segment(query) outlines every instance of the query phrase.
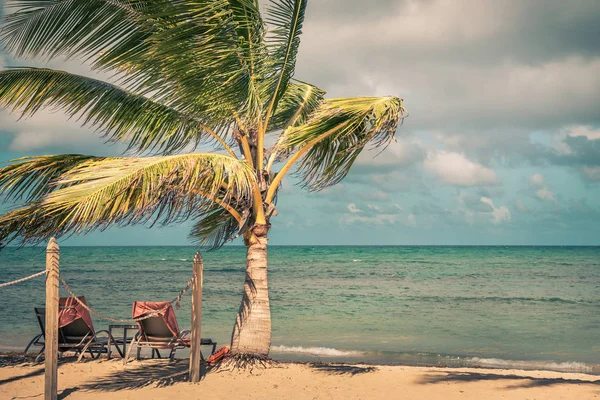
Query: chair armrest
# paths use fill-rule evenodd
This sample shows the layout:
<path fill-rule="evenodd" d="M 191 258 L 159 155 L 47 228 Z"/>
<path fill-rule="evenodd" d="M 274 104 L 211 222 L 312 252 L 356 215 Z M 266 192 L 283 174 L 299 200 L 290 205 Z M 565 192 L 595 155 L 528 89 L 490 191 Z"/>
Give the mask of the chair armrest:
<path fill-rule="evenodd" d="M 180 332 L 179 338 L 185 338 L 191 335 L 191 330 L 185 330 Z"/>

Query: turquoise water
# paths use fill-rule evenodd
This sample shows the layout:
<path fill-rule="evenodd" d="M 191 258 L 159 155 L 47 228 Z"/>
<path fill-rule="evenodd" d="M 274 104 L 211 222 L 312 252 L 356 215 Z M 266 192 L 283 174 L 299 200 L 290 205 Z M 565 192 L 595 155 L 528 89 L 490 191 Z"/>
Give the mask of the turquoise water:
<path fill-rule="evenodd" d="M 273 332 L 273 356 L 279 359 L 360 361 L 390 363 L 533 368 L 600 373 L 600 247 L 271 247 L 269 251 L 270 265 L 270 290 Z M 120 318 L 129 318 L 133 300 L 171 300 L 190 277 L 195 249 L 190 247 L 66 247 L 61 250 L 61 273 L 77 293 L 85 294 L 89 304 L 101 313 Z M 241 296 L 244 279 L 245 248 L 227 247 L 215 252 L 205 253 L 203 335 L 224 344 L 228 343 Z M 7 350 L 21 348 L 39 331 L 31 309 L 44 303 L 43 277 L 25 283 L 0 289 L 0 348 Z M 41 248 L 9 249 L 0 252 L 0 284 L 44 269 L 45 254 Z M 177 315 L 181 329 L 189 328 L 191 299 L 187 294 Z M 105 328 L 109 323 L 94 318 L 96 329 Z"/>

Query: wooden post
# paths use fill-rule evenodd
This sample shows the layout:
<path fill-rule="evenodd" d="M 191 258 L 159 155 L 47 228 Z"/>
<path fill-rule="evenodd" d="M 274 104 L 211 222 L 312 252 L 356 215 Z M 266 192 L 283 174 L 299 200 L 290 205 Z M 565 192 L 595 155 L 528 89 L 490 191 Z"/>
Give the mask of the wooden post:
<path fill-rule="evenodd" d="M 45 381 L 44 400 L 57 400 L 57 384 L 58 350 L 58 320 L 59 298 L 59 247 L 54 238 L 51 238 L 47 246 L 46 261 L 47 276 L 46 281 L 45 322 Z"/>
<path fill-rule="evenodd" d="M 201 331 L 202 309 L 202 297 L 203 275 L 203 260 L 199 251 L 194 255 L 193 270 L 192 303 L 192 314 L 190 364 L 189 375 L 190 382 L 195 383 L 199 382 L 201 377 Z"/>

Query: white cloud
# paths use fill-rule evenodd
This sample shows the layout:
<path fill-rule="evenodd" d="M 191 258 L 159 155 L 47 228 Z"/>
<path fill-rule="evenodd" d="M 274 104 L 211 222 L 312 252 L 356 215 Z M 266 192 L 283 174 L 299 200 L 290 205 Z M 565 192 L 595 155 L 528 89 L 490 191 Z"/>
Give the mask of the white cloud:
<path fill-rule="evenodd" d="M 536 173 L 532 175 L 529 180 L 530 184 L 535 187 L 540 187 L 544 186 L 544 183 L 545 179 L 543 175 L 538 173 Z"/>
<path fill-rule="evenodd" d="M 347 209 L 352 213 L 358 213 L 363 212 L 362 210 L 358 209 L 356 205 L 353 203 L 351 203 L 347 205 Z"/>
<path fill-rule="evenodd" d="M 586 166 L 581 168 L 581 171 L 588 180 L 593 181 L 600 181 L 600 167 L 590 167 Z"/>
<path fill-rule="evenodd" d="M 546 201 L 556 201 L 553 192 L 549 189 L 545 183 L 545 177 L 539 173 L 534 173 L 529 179 L 530 188 L 535 191 L 535 196 L 540 199 Z"/>
<path fill-rule="evenodd" d="M 366 206 L 370 211 L 365 214 L 363 210 L 359 209 L 354 203 L 349 203 L 346 208 L 350 211 L 350 214 L 343 215 L 339 220 L 341 224 L 346 224 L 361 223 L 369 225 L 401 224 L 408 227 L 416 227 L 417 223 L 415 216 L 416 215 L 410 214 L 404 217 L 402 208 L 398 204 L 394 204 L 390 207 L 381 207 L 377 205 L 367 203 Z"/>
<path fill-rule="evenodd" d="M 422 144 L 417 141 L 399 138 L 387 147 L 383 153 L 380 149 L 363 151 L 356 160 L 356 166 L 379 167 L 398 167 L 411 165 L 422 160 L 425 156 L 425 150 Z"/>
<path fill-rule="evenodd" d="M 503 222 L 507 222 L 511 220 L 511 214 L 509 210 L 506 206 L 501 206 L 497 208 L 494 206 L 493 201 L 489 198 L 485 197 L 481 197 L 480 202 L 487 204 L 492 208 L 492 223 L 496 225 Z"/>
<path fill-rule="evenodd" d="M 494 170 L 472 161 L 466 158 L 463 154 L 445 151 L 438 151 L 436 152 L 430 152 L 424 163 L 424 167 L 430 172 L 439 178 L 443 183 L 451 185 L 463 186 L 494 185 L 498 183 L 498 179 Z"/>
<path fill-rule="evenodd" d="M 588 125 L 570 125 L 560 129 L 552 138 L 554 142 L 550 145 L 559 155 L 575 155 L 576 153 L 567 141 L 568 138 L 584 137 L 591 141 L 600 139 L 600 130 L 594 129 Z"/>
<path fill-rule="evenodd" d="M 507 222 L 511 220 L 511 214 L 509 210 L 505 205 L 493 210 L 494 224 L 498 224 L 502 222 Z"/>
<path fill-rule="evenodd" d="M 367 204 L 367 207 L 372 210 L 379 212 L 383 211 L 382 210 L 381 207 L 380 207 L 376 205 L 371 204 Z"/>
<path fill-rule="evenodd" d="M 527 205 L 523 203 L 521 199 L 517 199 L 516 202 L 516 207 L 517 211 L 521 213 L 525 213 L 530 211 L 529 207 Z"/>
<path fill-rule="evenodd" d="M 407 107 L 412 116 L 406 122 L 414 129 L 469 131 L 472 136 L 494 134 L 488 130 L 507 126 L 540 129 L 567 125 L 588 123 L 596 118 L 600 84 L 600 57 L 578 55 L 574 47 L 561 56 L 550 50 L 556 44 L 561 46 L 560 29 L 555 30 L 557 37 L 531 35 L 531 29 L 549 29 L 551 23 L 530 24 L 524 15 L 514 16 L 509 14 L 523 12 L 514 6 L 497 5 L 493 2 L 469 3 L 469 17 L 463 12 L 447 12 L 448 7 L 455 8 L 451 2 L 396 2 L 388 0 L 398 6 L 387 9 L 362 2 L 351 8 L 356 14 L 352 20 L 315 18 L 317 10 L 322 10 L 326 5 L 308 7 L 316 13 L 307 19 L 297 76 L 325 87 L 333 96 L 351 96 L 361 94 L 396 94 L 405 98 Z M 563 11 L 546 9 L 546 16 L 556 15 L 576 9 L 565 4 Z M 361 16 L 370 9 L 378 10 L 374 19 Z M 543 36 L 548 42 L 545 48 L 533 43 Z M 515 29 L 513 22 L 521 18 L 521 31 Z M 502 13 L 509 13 L 505 18 L 498 18 Z M 504 33 L 497 32 L 500 24 Z M 370 79 L 356 79 L 365 75 Z"/>
<path fill-rule="evenodd" d="M 25 152 L 38 150 L 50 147 L 80 151 L 96 150 L 101 146 L 104 153 L 119 154 L 124 150 L 125 146 L 117 146 L 116 150 L 103 146 L 104 140 L 100 139 L 102 132 L 97 132 L 93 127 L 82 127 L 83 119 L 78 120 L 82 114 L 78 114 L 71 118 L 65 112 L 51 108 L 42 108 L 30 117 L 18 120 L 20 115 L 19 110 L 9 114 L 8 110 L 0 110 L 0 128 L 12 134 L 13 138 L 7 148 L 12 151 Z M 32 59 L 23 60 L 19 59 L 12 61 L 11 65 L 22 65 L 35 67 L 56 69 L 105 81 L 111 83 L 116 83 L 115 76 L 107 72 L 98 73 L 92 70 L 90 66 L 76 59 L 68 60 L 58 58 L 48 62 Z M 0 70 L 5 66 L 2 54 L 0 54 Z"/>
<path fill-rule="evenodd" d="M 536 195 L 539 199 L 549 201 L 553 201 L 555 200 L 554 195 L 547 187 L 543 187 L 535 191 Z"/>
<path fill-rule="evenodd" d="M 356 194 L 361 198 L 366 200 L 377 201 L 388 201 L 389 199 L 389 194 L 381 190 L 377 190 L 373 189 L 370 188 L 370 189 L 366 191 L 362 191 Z M 329 189 L 330 188 L 326 188 L 325 190 Z"/>
<path fill-rule="evenodd" d="M 415 215 L 411 214 L 404 218 L 401 214 L 383 213 L 374 215 L 370 216 L 355 214 L 346 214 L 340 218 L 340 223 L 345 224 L 361 223 L 371 225 L 401 224 L 408 227 L 416 227 L 417 223 Z"/>
<path fill-rule="evenodd" d="M 585 137 L 589 140 L 596 140 L 600 139 L 600 129 L 596 130 L 593 129 L 589 126 L 585 126 L 582 125 L 578 126 L 574 126 L 567 128 L 568 136 L 575 137 Z"/>
<path fill-rule="evenodd" d="M 394 224 L 400 220 L 400 216 L 393 214 L 378 214 L 374 216 L 366 216 L 354 214 L 348 214 L 341 218 L 340 222 L 347 224 L 357 223 L 362 223 L 374 225 Z"/>
<path fill-rule="evenodd" d="M 67 115 L 61 112 L 52 112 L 48 110 L 41 110 L 32 117 L 20 120 L 18 120 L 18 115 L 13 115 L 4 111 L 0 113 L 0 124 L 3 130 L 10 132 L 14 135 L 8 147 L 12 151 L 24 152 L 41 149 L 49 147 L 67 147 L 70 149 L 84 147 L 97 147 L 103 141 L 99 138 L 100 134 L 95 132 L 91 129 L 82 127 L 80 123 L 73 119 L 69 120 Z"/>

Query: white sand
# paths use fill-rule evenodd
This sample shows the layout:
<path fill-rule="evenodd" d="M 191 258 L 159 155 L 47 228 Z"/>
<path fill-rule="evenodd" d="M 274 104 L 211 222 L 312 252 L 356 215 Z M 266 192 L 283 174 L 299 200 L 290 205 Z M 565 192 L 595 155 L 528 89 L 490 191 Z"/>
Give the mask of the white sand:
<path fill-rule="evenodd" d="M 593 375 L 536 371 L 419 367 L 322 364 L 317 365 L 295 364 L 283 364 L 278 368 L 250 372 L 210 371 L 199 384 L 187 383 L 187 360 L 180 360 L 170 366 L 163 360 L 132 361 L 125 367 L 120 360 L 61 363 L 59 369 L 59 397 L 71 400 L 84 399 L 170 399 L 311 399 L 466 399 L 545 400 L 558 399 L 573 400 L 600 399 L 600 377 Z M 43 365 L 25 366 L 7 366 L 0 368 L 0 399 L 43 399 Z"/>

